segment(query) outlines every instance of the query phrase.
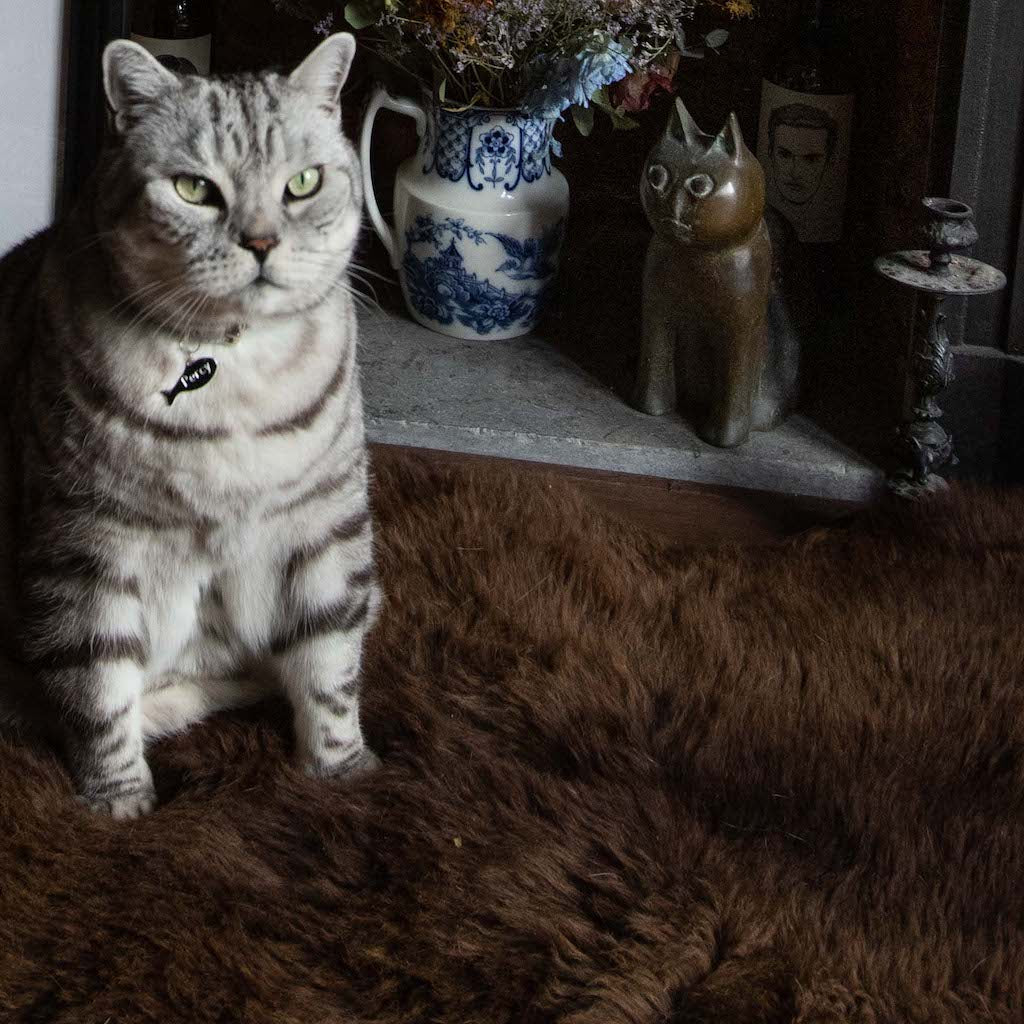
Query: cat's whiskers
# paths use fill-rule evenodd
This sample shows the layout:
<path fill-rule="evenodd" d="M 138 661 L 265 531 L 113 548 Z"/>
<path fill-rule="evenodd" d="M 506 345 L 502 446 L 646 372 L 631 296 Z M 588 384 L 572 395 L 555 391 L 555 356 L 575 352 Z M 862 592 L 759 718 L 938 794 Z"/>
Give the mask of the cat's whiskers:
<path fill-rule="evenodd" d="M 135 317 L 127 324 L 117 339 L 118 343 L 124 340 L 135 326 L 144 320 L 151 320 L 154 313 L 158 313 L 163 303 L 170 303 L 177 299 L 186 295 L 192 290 L 190 285 L 185 284 L 170 289 L 167 294 L 159 295 L 156 299 L 139 310 Z M 154 330 L 153 334 L 159 334 L 168 321 L 175 315 L 172 307 L 172 313 L 159 325 Z"/>
<path fill-rule="evenodd" d="M 376 278 L 385 283 L 392 284 L 397 284 L 397 277 L 382 274 L 352 260 L 348 266 L 349 272 L 361 274 Z"/>
<path fill-rule="evenodd" d="M 122 296 L 108 311 L 113 313 L 127 303 L 131 302 L 138 297 L 155 288 L 159 288 L 164 285 L 176 285 L 185 280 L 185 270 L 166 278 L 158 278 L 154 281 L 147 282 Z"/>
<path fill-rule="evenodd" d="M 371 316 L 385 312 L 379 302 L 371 300 L 366 296 L 352 288 L 344 278 L 331 283 L 320 301 L 324 301 L 332 294 L 339 291 L 348 296 L 359 309 Z"/>
<path fill-rule="evenodd" d="M 68 254 L 69 258 L 76 256 L 89 249 L 97 245 L 102 243 L 105 238 L 117 236 L 118 232 L 113 230 L 97 232 L 95 235 L 89 237 L 82 245 L 71 250 Z"/>
<path fill-rule="evenodd" d="M 365 292 L 352 288 L 353 292 L 364 296 L 378 306 L 380 306 L 380 299 L 374 286 L 370 283 L 350 272 L 337 280 L 346 281 L 353 281 L 362 288 Z"/>
<path fill-rule="evenodd" d="M 205 308 L 210 300 L 209 296 L 200 295 L 193 304 L 190 309 L 188 319 L 184 326 L 182 333 L 185 338 L 191 342 L 192 338 L 192 329 L 200 315 L 205 312 Z"/>
<path fill-rule="evenodd" d="M 321 270 L 332 269 L 337 261 L 330 259 L 318 259 L 314 253 L 301 253 L 293 260 L 293 264 L 299 267 L 310 267 L 317 271 Z M 331 294 L 336 284 L 346 280 L 349 273 L 348 267 L 335 279 L 328 283 L 328 287 L 321 292 L 316 293 L 316 304 L 326 301 Z M 351 290 L 354 297 L 360 298 L 372 303 L 380 309 L 380 300 L 374 287 L 366 282 L 356 279 L 358 283 L 368 289 L 372 295 L 368 296 L 360 292 Z"/>
<path fill-rule="evenodd" d="M 183 304 L 180 308 L 172 312 L 172 316 L 163 322 L 158 329 L 158 333 L 166 332 L 177 338 L 180 346 L 185 347 L 189 342 L 189 336 L 183 328 L 195 309 L 202 305 L 204 298 L 202 294 L 193 294 L 185 297 Z"/>
<path fill-rule="evenodd" d="M 360 285 L 368 291 L 379 305 L 380 301 L 375 286 L 357 273 L 357 272 L 350 270 L 348 275 L 355 283 Z"/>
<path fill-rule="evenodd" d="M 179 344 L 183 349 L 191 345 L 191 334 L 189 329 L 194 313 L 203 303 L 203 298 L 200 294 L 187 299 L 174 321 L 169 328 L 169 332 L 179 338 Z"/>
<path fill-rule="evenodd" d="M 185 272 L 169 278 L 161 278 L 143 285 L 124 296 L 107 311 L 108 315 L 113 315 L 123 307 L 135 301 L 150 292 L 161 287 L 175 285 L 184 281 L 186 277 Z"/>
<path fill-rule="evenodd" d="M 364 297 L 369 301 L 371 300 L 379 309 L 381 306 L 380 299 L 373 284 L 362 278 L 361 273 L 370 274 L 391 285 L 397 284 L 397 282 L 357 264 L 350 263 L 345 269 L 344 273 L 336 280 L 343 280 L 347 277 L 350 277 L 369 291 L 369 295 Z M 318 260 L 314 254 L 302 254 L 298 262 L 314 267 L 319 270 L 328 269 L 333 265 L 334 260 Z M 324 292 L 324 299 L 331 292 Z M 361 291 L 354 294 L 362 295 Z"/>

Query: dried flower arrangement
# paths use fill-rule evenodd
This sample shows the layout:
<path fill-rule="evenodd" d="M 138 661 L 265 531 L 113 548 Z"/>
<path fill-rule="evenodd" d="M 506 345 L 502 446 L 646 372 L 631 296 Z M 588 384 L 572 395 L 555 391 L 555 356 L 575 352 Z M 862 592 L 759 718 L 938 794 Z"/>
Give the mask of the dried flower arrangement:
<path fill-rule="evenodd" d="M 416 79 L 448 108 L 479 107 L 521 110 L 539 118 L 561 117 L 569 110 L 579 129 L 587 134 L 592 127 L 595 107 L 608 113 L 618 127 L 630 126 L 629 114 L 646 109 L 656 91 L 671 90 L 681 57 L 695 54 L 685 43 L 684 24 L 699 6 L 714 8 L 731 18 L 753 14 L 753 0 L 350 0 L 344 8 L 344 22 L 360 32 L 363 43 L 389 64 Z M 342 27 L 331 12 L 323 12 L 316 28 L 323 33 Z M 706 39 L 712 50 L 723 42 L 728 33 L 721 29 Z M 289 0 L 277 0 L 279 7 L 296 6 Z"/>

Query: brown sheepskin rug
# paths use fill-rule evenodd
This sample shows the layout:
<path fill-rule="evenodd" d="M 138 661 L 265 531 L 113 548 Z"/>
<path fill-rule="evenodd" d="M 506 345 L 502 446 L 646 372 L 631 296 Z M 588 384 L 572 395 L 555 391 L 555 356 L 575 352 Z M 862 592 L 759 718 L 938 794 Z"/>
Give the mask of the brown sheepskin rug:
<path fill-rule="evenodd" d="M 683 551 L 600 515 L 563 484 L 488 471 L 444 472 L 391 462 L 377 469 L 376 499 L 386 611 L 367 652 L 365 722 L 386 769 L 354 787 L 307 779 L 290 766 L 288 714 L 282 704 L 226 716 L 154 748 L 152 759 L 162 803 L 152 816 L 118 824 L 77 807 L 62 765 L 45 751 L 0 746 L 0 1021 L 87 1024 L 245 1022 L 249 1024 L 493 1024 L 702 1024 L 1022 1022 L 1024 1014 L 1024 519 L 1021 495 L 958 491 L 925 507 L 884 509 L 846 527 L 811 533 L 775 549 Z"/>

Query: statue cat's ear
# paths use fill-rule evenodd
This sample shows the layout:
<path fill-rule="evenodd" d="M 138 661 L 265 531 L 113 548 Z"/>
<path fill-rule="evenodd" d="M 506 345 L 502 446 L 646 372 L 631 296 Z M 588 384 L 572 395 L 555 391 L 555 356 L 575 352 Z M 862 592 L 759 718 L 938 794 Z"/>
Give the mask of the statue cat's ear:
<path fill-rule="evenodd" d="M 127 108 L 153 101 L 161 95 L 179 86 L 179 79 L 142 46 L 129 40 L 119 39 L 108 44 L 104 51 L 102 60 L 104 87 L 110 105 L 116 115 L 121 115 Z M 120 124 L 120 118 L 115 118 L 115 123 Z"/>
<path fill-rule="evenodd" d="M 736 114 L 732 112 L 725 126 L 715 140 L 714 145 L 724 151 L 734 163 L 740 163 L 748 151 L 744 141 L 742 131 Z"/>
<path fill-rule="evenodd" d="M 682 99 L 677 97 L 670 119 L 668 135 L 690 147 L 705 139 L 703 134 L 686 107 Z"/>

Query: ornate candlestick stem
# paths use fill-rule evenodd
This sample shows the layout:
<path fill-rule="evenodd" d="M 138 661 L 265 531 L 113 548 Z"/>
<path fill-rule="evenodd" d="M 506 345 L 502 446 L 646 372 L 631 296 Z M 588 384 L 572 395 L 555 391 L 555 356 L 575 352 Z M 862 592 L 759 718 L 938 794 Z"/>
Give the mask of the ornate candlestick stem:
<path fill-rule="evenodd" d="M 909 367 L 913 393 L 910 414 L 898 430 L 895 451 L 900 466 L 890 478 L 890 487 L 903 497 L 916 498 L 947 486 L 937 472 L 953 460 L 953 441 L 941 423 L 942 412 L 937 399 L 954 379 L 953 355 L 942 305 L 948 296 L 968 297 L 996 292 L 1006 287 L 1006 276 L 999 270 L 958 253 L 979 240 L 970 206 L 949 199 L 925 198 L 920 237 L 927 249 L 894 253 L 877 259 L 875 269 L 884 277 L 921 295 Z"/>

